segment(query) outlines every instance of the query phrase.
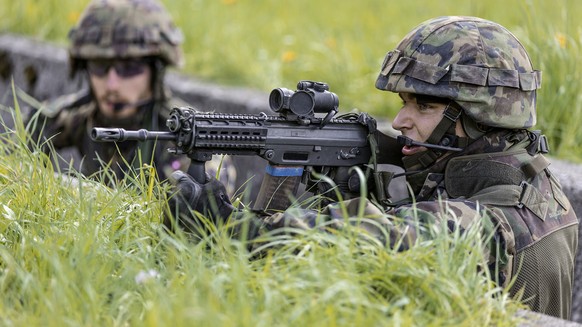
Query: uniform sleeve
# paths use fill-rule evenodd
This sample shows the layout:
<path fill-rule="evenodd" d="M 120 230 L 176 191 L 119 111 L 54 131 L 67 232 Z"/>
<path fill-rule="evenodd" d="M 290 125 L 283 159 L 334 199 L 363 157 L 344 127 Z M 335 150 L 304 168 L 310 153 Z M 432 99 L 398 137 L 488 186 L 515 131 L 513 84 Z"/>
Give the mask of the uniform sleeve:
<path fill-rule="evenodd" d="M 256 233 L 251 238 L 267 235 L 288 234 L 299 233 L 303 230 L 317 229 L 324 232 L 336 229 L 343 229 L 348 226 L 362 237 L 378 241 L 385 246 L 402 251 L 407 250 L 419 241 L 433 238 L 439 233 L 457 231 L 461 233 L 479 222 L 477 227 L 482 229 L 483 249 L 483 255 L 488 261 L 489 270 L 495 274 L 497 280 L 504 285 L 506 281 L 505 276 L 509 276 L 511 271 L 511 255 L 507 250 L 510 246 L 511 232 L 506 225 L 498 222 L 504 221 L 502 212 L 476 203 L 463 200 L 429 201 L 400 206 L 385 212 L 366 199 L 357 198 L 351 200 L 330 204 L 320 211 L 292 208 L 283 212 L 261 218 L 262 222 L 260 227 L 255 229 Z"/>
<path fill-rule="evenodd" d="M 59 142 L 61 131 L 62 128 L 57 125 L 58 117 L 52 118 L 39 114 L 35 114 L 28 117 L 26 123 L 29 127 L 30 133 L 29 148 L 34 149 L 40 147 L 44 153 L 48 153 L 51 149 L 47 144 L 48 139 L 52 142 L 54 147 L 58 149 L 58 145 L 63 142 Z"/>
<path fill-rule="evenodd" d="M 75 118 L 70 110 L 64 110 L 54 117 L 50 117 L 40 114 L 30 120 L 31 142 L 41 147 L 42 151 L 47 153 L 51 150 L 47 143 L 48 140 L 56 150 L 75 145 L 75 136 L 73 132 L 83 130 L 82 122 L 74 122 Z M 73 126 L 77 126 L 79 128 L 74 128 Z"/>
<path fill-rule="evenodd" d="M 97 110 L 95 104 L 90 101 L 91 96 L 88 90 L 83 89 L 76 93 L 61 96 L 55 99 L 44 102 L 40 108 L 31 111 L 25 122 L 30 125 L 29 130 L 31 137 L 30 143 L 40 146 L 46 154 L 51 149 L 46 145 L 47 139 L 51 141 L 52 145 L 55 149 L 59 149 L 71 146 L 80 145 L 81 140 L 87 121 L 87 117 Z"/>

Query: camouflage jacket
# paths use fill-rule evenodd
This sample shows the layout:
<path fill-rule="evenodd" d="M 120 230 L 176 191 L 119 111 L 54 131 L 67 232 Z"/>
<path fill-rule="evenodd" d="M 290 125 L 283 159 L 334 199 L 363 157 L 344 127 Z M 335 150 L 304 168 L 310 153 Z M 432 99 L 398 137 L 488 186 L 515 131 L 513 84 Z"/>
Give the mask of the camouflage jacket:
<path fill-rule="evenodd" d="M 108 166 L 115 176 L 105 177 L 109 180 L 113 177 L 118 180 L 123 178 L 126 172 L 148 165 L 155 167 L 158 177 L 163 181 L 173 171 L 177 169 L 187 170 L 190 162 L 189 158 L 185 156 L 176 156 L 168 153 L 166 149 L 172 145 L 170 141 L 142 142 L 129 141 L 116 143 L 102 142 L 94 142 L 90 136 L 91 128 L 96 127 L 116 127 L 128 129 L 137 129 L 144 128 L 154 130 L 166 130 L 165 123 L 173 106 L 181 106 L 185 104 L 179 99 L 173 98 L 160 105 L 156 104 L 144 105 L 137 116 L 123 121 L 118 120 L 113 122 L 104 118 L 100 115 L 95 102 L 87 90 L 74 94 L 63 96 L 47 104 L 41 112 L 37 120 L 33 120 L 32 140 L 40 145 L 44 152 L 48 153 L 52 146 L 57 150 L 71 147 L 77 149 L 82 158 L 79 169 L 85 176 L 97 177 L 104 166 Z M 45 141 L 50 139 L 51 147 Z"/>
<path fill-rule="evenodd" d="M 505 287 L 509 286 L 511 295 L 520 295 L 532 310 L 566 319 L 570 318 L 574 267 L 578 240 L 578 220 L 559 183 L 548 168 L 549 163 L 539 151 L 540 138 L 531 132 L 502 130 L 487 134 L 467 147 L 462 153 L 454 154 L 438 162 L 426 170 L 410 175 L 407 179 L 412 189 L 418 190 L 413 201 L 385 210 L 369 201 L 364 202 L 364 220 L 358 217 L 358 227 L 393 247 L 405 250 L 430 228 L 418 228 L 419 225 L 446 224 L 449 230 L 457 228 L 466 229 L 477 219 L 481 220 L 485 235 L 492 235 L 485 246 L 491 275 L 497 283 Z M 266 217 L 257 229 L 259 234 L 275 231 L 283 227 L 312 228 L 323 221 L 329 226 L 339 228 L 348 221 L 343 216 L 341 205 L 354 217 L 361 208 L 361 199 L 354 199 L 344 203 L 329 204 L 321 213 L 292 209 Z"/>

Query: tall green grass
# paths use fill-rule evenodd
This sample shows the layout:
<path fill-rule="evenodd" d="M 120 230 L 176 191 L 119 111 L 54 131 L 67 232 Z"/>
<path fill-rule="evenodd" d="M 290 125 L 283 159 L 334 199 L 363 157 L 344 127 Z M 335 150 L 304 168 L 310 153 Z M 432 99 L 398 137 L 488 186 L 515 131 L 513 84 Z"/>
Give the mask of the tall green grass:
<path fill-rule="evenodd" d="M 469 230 L 464 234 L 438 233 L 400 254 L 375 243 L 358 239 L 349 231 L 330 234 L 307 232 L 298 237 L 271 239 L 273 250 L 253 261 L 244 243 L 227 238 L 224 229 L 196 244 L 185 235 L 168 233 L 161 226 L 167 186 L 151 179 L 146 169 L 129 183 L 110 188 L 81 176 L 71 180 L 54 174 L 48 157 L 26 147 L 26 130 L 20 123 L 0 136 L 0 276 L 0 325 L 12 326 L 106 325 L 111 326 L 273 326 L 515 326 L 518 322 L 514 312 L 521 306 L 499 291 L 479 269 L 483 264 L 480 230 Z M 573 128 L 581 112 L 574 100 L 580 68 L 575 65 L 580 41 L 574 20 L 564 20 L 556 4 L 542 8 L 543 2 L 471 1 L 445 3 L 430 1 L 235 1 L 167 0 L 166 4 L 185 33 L 186 72 L 216 82 L 254 87 L 266 91 L 279 86 L 292 88 L 299 79 L 323 80 L 331 84 L 331 90 L 339 94 L 344 111 L 355 107 L 379 115 L 393 115 L 398 107 L 396 97 L 374 90 L 373 83 L 383 56 L 412 26 L 435 15 L 468 14 L 493 19 L 516 31 L 529 48 L 537 66 L 545 70 L 545 87 L 540 97 L 540 123 L 551 135 L 559 152 L 581 139 Z M 27 34 L 66 45 L 66 33 L 78 17 L 86 1 L 24 0 L 19 1 L 1 0 L 0 30 Z M 581 9 L 575 1 L 563 1 L 565 17 L 574 17 Z M 572 108 L 553 113 L 545 108 Z M 548 92 L 559 94 L 547 103 Z"/>
<path fill-rule="evenodd" d="M 574 0 L 528 0 L 508 1 L 502 0 L 432 1 L 424 0 L 402 1 L 369 0 L 355 1 L 348 0 L 324 1 L 299 0 L 291 1 L 261 0 L 254 1 L 233 0 L 165 0 L 165 4 L 177 23 L 184 31 L 186 62 L 183 72 L 216 82 L 255 88 L 267 92 L 276 87 L 294 88 L 298 80 L 310 79 L 328 82 L 332 90 L 340 96 L 340 105 L 344 112 L 356 108 L 379 117 L 392 117 L 399 108 L 399 97 L 375 90 L 374 82 L 384 55 L 411 29 L 424 20 L 441 15 L 473 15 L 496 21 L 513 31 L 526 46 L 532 58 L 535 68 L 543 70 L 543 84 L 538 101 L 538 125 L 549 137 L 553 155 L 575 161 L 582 161 L 582 129 L 578 128 L 582 123 L 582 113 L 580 93 L 582 77 L 581 28 L 582 2 Z M 0 30 L 22 33 L 57 42 L 65 47 L 67 32 L 76 21 L 88 1 L 72 0 L 66 2 L 54 0 L 0 0 L 1 13 Z"/>
<path fill-rule="evenodd" d="M 351 228 L 331 234 L 308 230 L 294 237 L 265 238 L 261 258 L 247 250 L 247 243 L 227 238 L 227 231 L 221 228 L 200 242 L 191 242 L 186 235 L 168 233 L 161 225 L 168 187 L 156 181 L 152 184 L 146 169 L 113 189 L 79 175 L 70 178 L 54 173 L 50 158 L 35 149 L 28 150 L 26 130 L 15 109 L 16 126 L 0 136 L 0 235 L 0 326 L 376 326 L 515 326 L 519 320 L 515 315 L 520 306 L 494 285 L 480 267 L 484 267 L 482 241 L 485 237 L 478 228 L 468 229 L 462 234 L 435 229 L 432 237 L 421 240 L 407 252 L 396 252 L 376 242 L 357 237 Z"/>

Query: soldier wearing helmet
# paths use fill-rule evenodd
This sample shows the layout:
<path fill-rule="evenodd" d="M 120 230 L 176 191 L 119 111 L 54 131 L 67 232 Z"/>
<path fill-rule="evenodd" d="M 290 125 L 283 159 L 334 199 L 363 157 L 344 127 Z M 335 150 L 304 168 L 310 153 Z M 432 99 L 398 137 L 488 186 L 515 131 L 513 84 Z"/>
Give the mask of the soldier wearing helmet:
<path fill-rule="evenodd" d="M 484 235 L 493 235 L 484 242 L 490 275 L 499 286 L 507 287 L 512 296 L 519 298 L 535 311 L 566 319 L 570 317 L 574 266 L 578 240 L 578 220 L 560 185 L 549 169 L 547 140 L 540 132 L 530 130 L 536 122 L 536 92 L 541 86 L 541 73 L 533 69 L 528 54 L 516 37 L 499 24 L 479 18 L 454 16 L 431 19 L 413 29 L 384 60 L 376 84 L 377 89 L 398 93 L 404 104 L 391 125 L 402 134 L 398 138 L 402 146 L 396 151 L 402 154 L 402 165 L 412 195 L 410 199 L 384 207 L 369 200 L 365 209 L 366 219 L 358 221 L 358 227 L 393 247 L 405 250 L 431 228 L 417 228 L 426 224 L 445 224 L 450 231 L 466 229 L 476 224 L 484 229 Z M 252 233 L 261 234 L 262 230 L 272 231 L 285 226 L 312 228 L 325 217 L 334 221 L 333 227 L 344 223 L 336 202 L 318 213 L 296 209 L 253 220 Z M 216 181 L 200 186 L 185 174 L 177 170 L 170 178 L 184 197 L 175 202 L 174 206 L 183 207 L 185 201 L 198 211 L 207 212 L 209 207 L 198 199 L 205 188 L 218 195 Z M 210 213 L 223 218 L 240 219 L 237 211 L 221 196 L 216 196 L 223 204 Z M 343 205 L 357 216 L 360 198 Z M 388 144 L 379 144 L 380 151 L 397 152 Z"/>
<path fill-rule="evenodd" d="M 377 89 L 399 93 L 404 105 L 393 121 L 393 127 L 401 132 L 403 161 L 409 184 L 420 207 L 431 207 L 437 198 L 446 199 L 447 207 L 461 209 L 462 218 L 469 218 L 479 208 L 496 227 L 496 246 L 500 245 L 501 253 L 492 254 L 491 263 L 497 266 L 496 281 L 503 286 L 510 286 L 511 295 L 519 295 L 532 310 L 567 319 L 570 317 L 574 266 L 578 240 L 578 220 L 557 180 L 548 168 L 550 163 L 544 155 L 549 151 L 546 139 L 540 132 L 529 130 L 536 124 L 536 91 L 541 87 L 541 72 L 534 70 L 527 52 L 515 36 L 499 24 L 474 17 L 439 17 L 423 23 L 411 31 L 385 59 L 376 82 Z"/>
<path fill-rule="evenodd" d="M 187 157 L 178 157 L 168 154 L 166 150 L 171 144 L 167 142 L 128 142 L 113 144 L 92 142 L 89 131 L 95 126 L 137 129 L 164 130 L 166 121 L 172 108 L 186 105 L 183 101 L 173 96 L 163 83 L 167 66 L 180 67 L 183 63 L 182 44 L 183 36 L 162 4 L 155 0 L 94 0 L 88 4 L 78 22 L 69 32 L 70 47 L 69 52 L 72 74 L 87 74 L 89 88 L 72 95 L 63 96 L 48 104 L 42 112 L 42 119 L 36 123 L 35 139 L 41 142 L 50 139 L 54 148 L 76 147 L 83 157 L 80 169 L 87 176 L 101 171 L 104 165 L 115 173 L 115 179 L 121 179 L 128 170 L 153 163 L 160 179 L 164 179 L 175 169 L 187 169 L 190 161 Z"/>

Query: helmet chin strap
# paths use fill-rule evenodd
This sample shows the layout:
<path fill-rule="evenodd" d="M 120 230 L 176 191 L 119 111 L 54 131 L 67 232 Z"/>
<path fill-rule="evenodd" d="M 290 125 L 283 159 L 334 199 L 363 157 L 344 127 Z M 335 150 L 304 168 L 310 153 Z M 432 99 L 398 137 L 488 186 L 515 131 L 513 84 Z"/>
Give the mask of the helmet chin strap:
<path fill-rule="evenodd" d="M 430 166 L 436 162 L 444 153 L 449 151 L 460 152 L 468 145 L 470 139 L 456 136 L 456 123 L 461 116 L 462 110 L 457 104 L 451 101 L 447 105 L 443 113 L 443 117 L 431 134 L 426 142 L 420 142 L 414 141 L 404 136 L 398 136 L 398 142 L 402 145 L 408 145 L 423 146 L 428 150 L 403 158 L 403 163 L 406 170 L 412 169 L 417 170 L 421 170 Z"/>
<path fill-rule="evenodd" d="M 165 92 L 163 83 L 165 74 L 165 65 L 160 58 L 155 58 L 151 65 L 153 74 L 152 75 L 151 86 L 153 93 L 153 97 L 150 109 L 146 112 L 146 116 L 143 122 L 142 128 L 154 130 L 159 130 L 160 128 L 159 116 L 165 101 Z M 140 142 L 138 146 L 141 153 L 142 162 L 148 163 L 153 161 L 155 142 Z M 138 160 L 134 160 L 134 166 L 136 169 L 140 169 Z"/>
<path fill-rule="evenodd" d="M 397 141 L 399 145 L 404 146 L 420 146 L 432 149 L 444 151 L 451 151 L 458 152 L 463 150 L 463 148 L 446 146 L 442 145 L 438 145 L 422 142 L 415 141 L 410 138 L 407 137 L 402 135 L 398 135 L 400 136 L 397 136 Z"/>

